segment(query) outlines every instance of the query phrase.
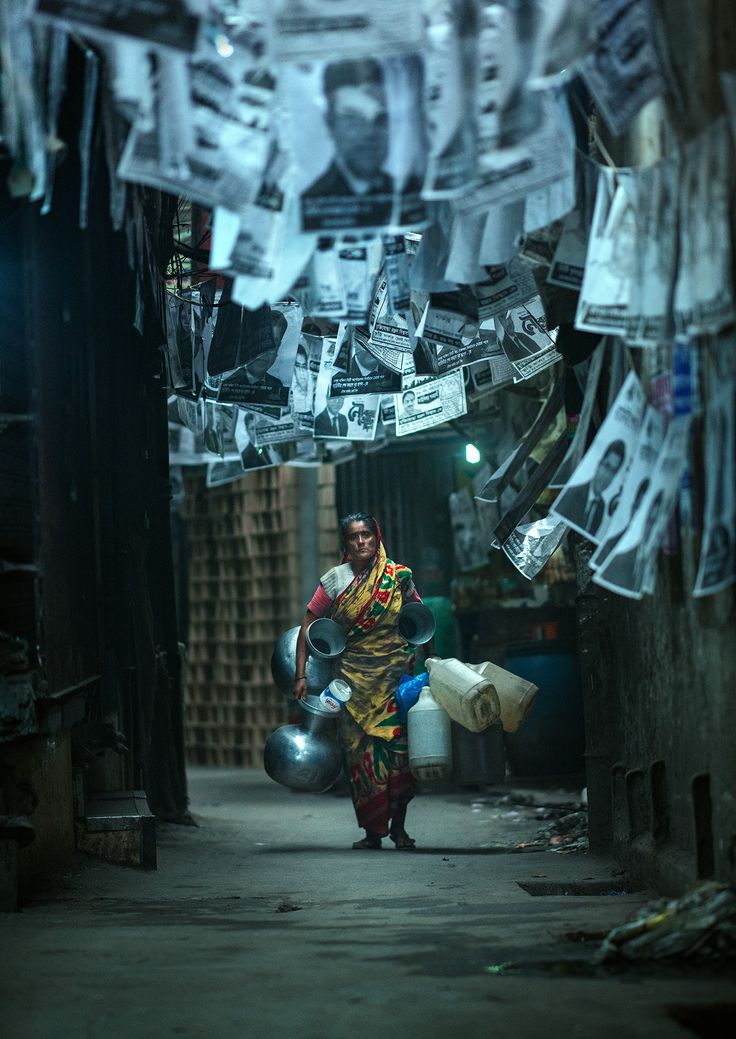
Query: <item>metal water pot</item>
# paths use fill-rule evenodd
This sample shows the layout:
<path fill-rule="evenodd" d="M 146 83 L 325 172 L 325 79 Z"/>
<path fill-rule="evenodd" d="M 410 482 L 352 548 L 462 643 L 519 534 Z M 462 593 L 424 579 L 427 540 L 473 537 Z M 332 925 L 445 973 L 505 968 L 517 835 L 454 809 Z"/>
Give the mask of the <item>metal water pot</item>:
<path fill-rule="evenodd" d="M 303 714 L 302 723 L 285 725 L 275 730 L 267 740 L 264 750 L 264 767 L 267 774 L 275 781 L 294 790 L 321 792 L 328 790 L 338 779 L 342 768 L 342 754 L 336 739 L 336 721 L 340 711 L 326 710 L 317 696 L 311 695 L 298 702 Z"/>
<path fill-rule="evenodd" d="M 346 639 L 343 631 L 333 620 L 326 618 L 319 618 L 312 622 L 306 632 L 308 653 L 305 672 L 307 681 L 307 692 L 311 695 L 318 695 L 329 683 L 332 677 L 332 663 L 345 649 Z M 277 686 L 284 695 L 291 695 L 295 679 L 297 637 L 299 632 L 299 626 L 294 626 L 283 633 L 276 642 L 271 661 L 272 675 Z"/>
<path fill-rule="evenodd" d="M 284 695 L 291 695 L 295 681 L 296 647 L 299 626 L 294 626 L 285 631 L 276 642 L 271 661 L 272 676 L 276 685 Z M 307 687 L 308 694 L 317 695 L 329 684 L 332 676 L 332 668 L 330 660 L 315 656 L 310 654 L 307 659 L 306 669 Z"/>

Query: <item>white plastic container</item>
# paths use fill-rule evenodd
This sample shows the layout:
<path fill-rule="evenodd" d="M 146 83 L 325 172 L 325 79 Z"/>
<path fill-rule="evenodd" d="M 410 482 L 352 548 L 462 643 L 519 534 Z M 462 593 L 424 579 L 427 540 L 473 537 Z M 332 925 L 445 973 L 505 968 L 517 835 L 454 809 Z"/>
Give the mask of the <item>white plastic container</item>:
<path fill-rule="evenodd" d="M 510 733 L 516 732 L 528 714 L 538 690 L 537 685 L 487 661 L 482 663 L 467 665 L 472 669 L 492 682 L 496 689 L 500 705 L 500 713 L 503 730 Z"/>
<path fill-rule="evenodd" d="M 498 721 L 501 713 L 498 695 L 492 681 L 456 658 L 430 658 L 425 662 L 429 676 L 429 687 L 436 701 L 445 709 L 452 720 L 472 732 L 482 732 Z"/>
<path fill-rule="evenodd" d="M 325 708 L 335 712 L 339 711 L 343 704 L 350 700 L 352 694 L 352 690 L 348 683 L 340 679 L 333 679 L 325 690 L 323 690 L 319 697 L 320 701 Z"/>
<path fill-rule="evenodd" d="M 452 751 L 450 718 L 446 711 L 436 702 L 428 687 L 424 687 L 416 704 L 409 710 L 407 718 L 409 753 L 409 765 L 413 774 L 420 780 L 439 780 L 449 777 L 452 767 Z"/>

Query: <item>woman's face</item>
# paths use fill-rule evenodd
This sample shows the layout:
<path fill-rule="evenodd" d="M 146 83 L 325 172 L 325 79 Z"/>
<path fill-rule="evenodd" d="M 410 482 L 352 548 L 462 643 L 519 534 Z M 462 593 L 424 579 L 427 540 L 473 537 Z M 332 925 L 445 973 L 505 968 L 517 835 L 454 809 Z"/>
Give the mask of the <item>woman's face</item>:
<path fill-rule="evenodd" d="M 377 550 L 377 539 L 365 522 L 353 522 L 348 525 L 345 537 L 345 547 L 350 563 L 363 568 L 373 559 Z"/>

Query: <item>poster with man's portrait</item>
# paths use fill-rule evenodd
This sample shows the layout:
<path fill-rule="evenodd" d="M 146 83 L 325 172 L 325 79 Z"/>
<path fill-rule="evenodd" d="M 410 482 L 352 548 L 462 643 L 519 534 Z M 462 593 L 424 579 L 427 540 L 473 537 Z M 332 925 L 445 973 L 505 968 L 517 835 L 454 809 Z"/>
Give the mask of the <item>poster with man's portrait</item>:
<path fill-rule="evenodd" d="M 314 401 L 323 348 L 323 337 L 302 332 L 297 349 L 291 385 L 291 406 L 297 431 L 312 433 L 314 425 Z"/>
<path fill-rule="evenodd" d="M 422 65 L 417 55 L 398 55 L 381 59 L 369 58 L 284 67 L 282 84 L 291 108 L 293 146 L 297 171 L 297 188 L 301 197 L 301 225 L 303 231 L 329 233 L 340 230 L 395 229 L 418 227 L 425 219 L 425 205 L 420 196 L 425 154 L 422 136 Z"/>
<path fill-rule="evenodd" d="M 341 326 L 337 341 L 324 338 L 321 363 L 315 391 L 313 436 L 317 439 L 325 438 L 355 440 L 374 440 L 379 416 L 381 396 L 376 395 L 356 395 L 348 396 L 331 394 L 331 385 L 336 375 L 344 374 L 343 369 L 336 367 L 348 353 L 346 339 L 348 326 Z"/>
<path fill-rule="evenodd" d="M 631 524 L 603 565 L 593 574 L 593 582 L 628 598 L 641 599 L 646 590 L 654 590 L 657 555 L 675 505 L 679 484 L 687 462 L 687 450 L 689 427 L 689 416 L 680 416 L 671 420 L 650 482 L 641 499 Z"/>
<path fill-rule="evenodd" d="M 249 314 L 249 319 L 243 318 L 243 328 L 255 314 L 259 314 L 258 323 L 253 323 L 245 349 L 248 359 L 244 365 L 223 378 L 218 394 L 218 401 L 238 404 L 244 406 L 261 404 L 286 408 L 289 403 L 289 393 L 302 324 L 302 309 L 298 303 L 282 303 L 271 307 L 265 306 L 255 313 L 236 308 L 244 315 Z"/>
<path fill-rule="evenodd" d="M 733 379 L 728 379 L 715 387 L 706 412 L 705 447 L 705 475 L 706 487 L 702 542 L 698 571 L 693 594 L 698 597 L 712 594 L 733 584 L 736 579 L 734 548 L 736 529 L 736 488 L 734 484 L 736 417 L 734 413 L 734 394 L 736 390 Z"/>
<path fill-rule="evenodd" d="M 401 389 L 401 375 L 384 366 L 369 348 L 367 334 L 357 328 L 352 330 L 349 352 L 349 359 L 346 372 L 336 370 L 331 381 L 329 392 L 329 396 L 344 396 L 394 393 Z"/>
<path fill-rule="evenodd" d="M 612 500 L 611 505 L 615 507 L 606 533 L 589 562 L 591 569 L 596 570 L 602 567 L 614 551 L 628 529 L 636 520 L 643 500 L 650 486 L 653 472 L 658 460 L 665 432 L 665 416 L 650 405 L 646 411 L 631 465 L 627 473 L 620 495 Z"/>
<path fill-rule="evenodd" d="M 553 505 L 551 511 L 593 542 L 599 544 L 615 511 L 618 499 L 641 429 L 645 405 L 645 395 L 637 375 L 632 371 L 628 375 L 611 408 L 588 450 Z"/>
<path fill-rule="evenodd" d="M 467 404 L 463 374 L 461 368 L 439 377 L 421 376 L 405 381 L 402 393 L 395 395 L 396 435 L 402 436 L 438 425 L 466 414 Z"/>
<path fill-rule="evenodd" d="M 259 415 L 251 411 L 241 410 L 238 415 L 234 437 L 240 457 L 241 470 L 248 471 L 252 469 L 272 467 L 283 464 L 295 456 L 296 447 L 294 442 L 275 442 L 258 445 L 257 440 L 257 426 L 262 420 Z"/>

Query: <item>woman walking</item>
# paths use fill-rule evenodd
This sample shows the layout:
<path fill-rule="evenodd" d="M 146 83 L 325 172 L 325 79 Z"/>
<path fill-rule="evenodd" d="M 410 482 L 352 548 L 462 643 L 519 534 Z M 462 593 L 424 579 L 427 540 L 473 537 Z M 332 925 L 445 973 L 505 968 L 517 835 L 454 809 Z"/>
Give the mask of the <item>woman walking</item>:
<path fill-rule="evenodd" d="M 410 568 L 388 559 L 376 519 L 367 513 L 351 513 L 339 523 L 344 551 L 343 562 L 324 574 L 303 618 L 297 641 L 294 697 L 301 699 L 307 695 L 306 668 L 307 657 L 306 630 L 315 618 L 329 616 L 345 630 L 347 647 L 334 664 L 334 674 L 348 683 L 353 693 L 339 718 L 340 736 L 358 825 L 365 829 L 365 837 L 351 845 L 356 850 L 381 849 L 383 836 L 389 836 L 398 850 L 414 850 L 415 843 L 405 830 L 406 809 L 415 792 L 415 781 L 409 769 L 406 727 L 398 716 L 394 694 L 402 675 L 413 666 L 413 650 L 400 636 L 397 624 L 400 607 L 407 601 L 421 601 L 415 589 Z"/>

